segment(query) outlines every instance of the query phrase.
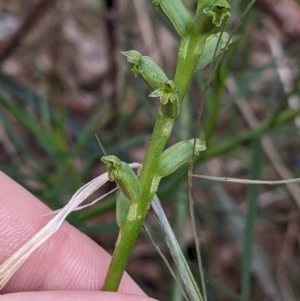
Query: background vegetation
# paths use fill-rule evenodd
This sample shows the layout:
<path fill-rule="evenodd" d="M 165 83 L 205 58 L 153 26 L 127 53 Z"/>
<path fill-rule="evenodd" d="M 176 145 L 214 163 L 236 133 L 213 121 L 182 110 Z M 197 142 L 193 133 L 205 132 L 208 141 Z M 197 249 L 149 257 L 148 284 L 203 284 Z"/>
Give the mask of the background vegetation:
<path fill-rule="evenodd" d="M 103 172 L 104 168 L 100 160 L 102 155 L 93 132 L 98 134 L 108 154 L 113 154 L 128 162 L 141 162 L 152 130 L 157 103 L 148 97 L 150 90 L 140 81 L 133 77 L 125 60 L 120 54 L 121 50 L 135 49 L 155 59 L 171 79 L 174 73 L 177 45 L 177 38 L 164 16 L 153 8 L 150 0 L 103 1 L 93 0 L 53 1 L 45 0 L 11 1 L 0 1 L 0 169 L 20 183 L 52 208 L 57 209 L 64 205 L 79 186 Z M 195 170 L 199 173 L 222 176 L 271 180 L 299 177 L 299 124 L 299 71 L 300 3 L 292 0 L 278 1 L 257 0 L 237 31 L 234 41 L 215 74 L 214 80 L 206 97 L 201 129 L 203 138 L 207 141 L 208 150 L 201 155 Z M 300 192 L 297 184 L 272 187 L 249 187 L 239 184 L 222 184 L 196 179 L 192 185 L 208 289 L 209 300 L 247 300 L 248 292 L 251 300 L 300 300 L 299 218 Z M 145 234 L 142 233 L 127 270 L 148 294 L 161 300 L 179 300 L 169 275 Z M 159 194 L 192 266 L 196 270 L 194 245 L 187 211 L 188 193 L 185 187 L 187 180 L 186 167 L 162 182 Z M 112 251 L 117 233 L 114 217 L 114 197 L 84 211 L 72 214 L 68 220 L 90 236 L 107 250 Z M 176 142 L 185 137 L 193 138 L 197 112 L 209 67 L 201 73 L 196 74 L 183 115 L 177 124 L 170 142 Z M 233 31 L 248 2 L 232 0 L 233 13 L 227 29 Z M 193 9 L 196 1 L 186 1 L 186 5 Z"/>

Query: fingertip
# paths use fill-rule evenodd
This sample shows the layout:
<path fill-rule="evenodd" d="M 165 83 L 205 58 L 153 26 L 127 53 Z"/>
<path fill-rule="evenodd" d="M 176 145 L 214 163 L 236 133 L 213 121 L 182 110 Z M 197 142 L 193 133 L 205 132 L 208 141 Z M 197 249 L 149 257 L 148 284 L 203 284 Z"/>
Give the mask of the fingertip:
<path fill-rule="evenodd" d="M 88 291 L 46 291 L 44 292 L 30 292 L 18 293 L 3 295 L 1 301 L 63 301 L 116 301 L 157 301 L 157 300 L 147 297 L 139 295 L 125 294 L 110 292 Z"/>

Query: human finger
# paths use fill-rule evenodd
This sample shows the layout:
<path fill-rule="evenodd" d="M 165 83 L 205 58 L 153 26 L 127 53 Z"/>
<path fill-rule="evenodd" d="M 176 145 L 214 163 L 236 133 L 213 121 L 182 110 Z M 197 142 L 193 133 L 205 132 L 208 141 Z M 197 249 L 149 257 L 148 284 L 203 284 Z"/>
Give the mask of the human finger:
<path fill-rule="evenodd" d="M 51 238 L 35 251 L 0 292 L 1 293 L 26 291 L 71 290 L 100 290 L 102 286 L 110 260 L 110 255 L 88 237 L 66 222 L 65 221 L 58 231 Z M 24 244 L 48 222 L 51 216 L 43 216 L 51 211 L 48 207 L 32 195 L 25 189 L 0 171 L 0 262 L 3 262 Z M 119 291 L 126 293 L 132 293 L 144 295 L 142 291 L 126 273 L 122 280 Z"/>
<path fill-rule="evenodd" d="M 18 293 L 8 294 L 2 297 L 1 301 L 42 301 L 40 300 L 47 301 L 108 301 L 106 300 L 113 301 L 156 301 L 153 299 L 145 296 L 128 294 L 107 292 L 83 291 L 49 291 L 43 292 L 32 292 Z"/>

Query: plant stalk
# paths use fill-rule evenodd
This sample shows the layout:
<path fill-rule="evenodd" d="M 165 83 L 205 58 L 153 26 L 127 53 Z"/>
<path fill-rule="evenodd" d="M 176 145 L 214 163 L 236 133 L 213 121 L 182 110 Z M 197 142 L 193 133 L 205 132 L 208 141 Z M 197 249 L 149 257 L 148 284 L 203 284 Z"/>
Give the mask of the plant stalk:
<path fill-rule="evenodd" d="M 181 40 L 178 53 L 178 58 L 175 76 L 174 81 L 179 91 L 182 102 L 189 86 L 195 69 L 200 56 L 203 52 L 206 38 L 206 35 L 202 35 L 201 37 L 197 36 L 190 36 L 185 38 Z"/>
<path fill-rule="evenodd" d="M 159 109 L 158 116 L 147 152 L 143 164 L 140 176 L 140 181 L 142 189 L 142 193 L 141 198 L 137 204 L 132 204 L 129 210 L 129 212 L 123 228 L 120 230 L 118 238 L 106 277 L 103 288 L 106 291 L 117 291 L 122 278 L 123 273 L 136 240 L 151 203 L 151 201 L 156 191 L 152 189 L 153 180 L 158 167 L 159 159 L 160 155 L 163 150 L 166 143 L 170 136 L 174 123 L 174 119 L 168 118 L 163 115 Z"/>

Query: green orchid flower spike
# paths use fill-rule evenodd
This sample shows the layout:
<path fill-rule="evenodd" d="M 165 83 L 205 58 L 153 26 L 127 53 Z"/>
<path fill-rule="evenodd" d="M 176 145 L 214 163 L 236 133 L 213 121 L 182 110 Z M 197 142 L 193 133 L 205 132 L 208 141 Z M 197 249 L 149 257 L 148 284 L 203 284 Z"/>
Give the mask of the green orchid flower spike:
<path fill-rule="evenodd" d="M 169 118 L 175 118 L 179 115 L 180 107 L 180 102 L 181 104 L 179 92 L 175 84 L 172 80 L 167 80 L 161 84 L 160 88 L 152 92 L 149 96 L 150 97 L 158 97 L 160 98 L 161 108 L 163 115 Z"/>
<path fill-rule="evenodd" d="M 220 55 L 228 43 L 229 35 L 225 33 L 220 34 L 220 28 L 226 19 L 230 17 L 230 3 L 226 0 L 198 0 L 196 14 L 192 17 L 183 0 L 151 0 L 155 7 L 161 10 L 173 26 L 180 38 L 175 73 L 171 81 L 153 59 L 134 50 L 122 52 L 132 66 L 131 69 L 135 76 L 140 76 L 154 90 L 149 97 L 159 97 L 160 103 L 153 131 L 143 162 L 140 172 L 138 177 L 126 163 L 113 156 L 105 156 L 101 158 L 106 165 L 110 181 L 115 181 L 119 189 L 117 196 L 117 211 L 116 218 L 120 229 L 116 245 L 102 290 L 117 291 L 125 268 L 143 222 L 150 207 L 151 202 L 157 191 L 161 178 L 169 175 L 181 166 L 206 149 L 205 142 L 199 139 L 179 142 L 164 150 L 167 142 L 171 135 L 175 120 L 179 115 L 182 101 L 184 100 L 193 76 L 195 72 L 202 69 L 211 62 L 214 56 Z M 198 297 L 194 300 L 203 300 Z"/>

